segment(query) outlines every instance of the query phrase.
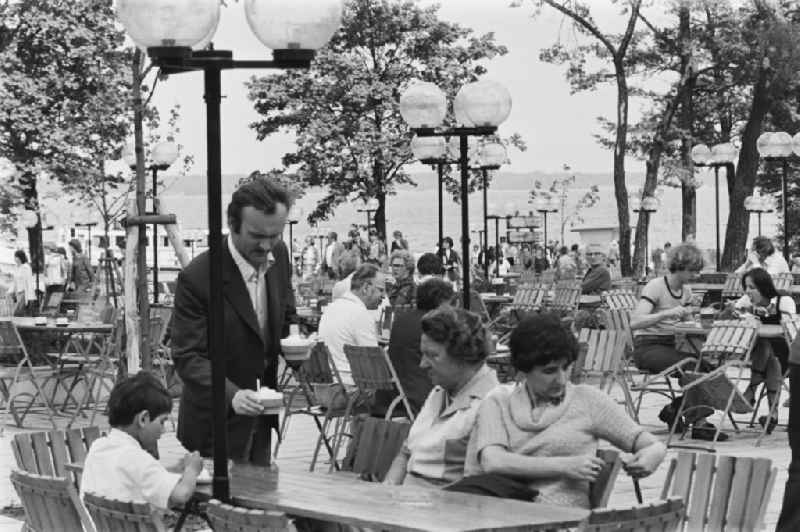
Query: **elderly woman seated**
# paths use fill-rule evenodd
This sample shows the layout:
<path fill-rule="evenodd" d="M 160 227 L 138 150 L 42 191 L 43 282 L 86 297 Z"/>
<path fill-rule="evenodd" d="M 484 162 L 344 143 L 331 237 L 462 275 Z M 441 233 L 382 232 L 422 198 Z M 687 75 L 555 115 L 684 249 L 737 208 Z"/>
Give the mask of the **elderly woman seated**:
<path fill-rule="evenodd" d="M 589 385 L 574 385 L 569 382 L 570 372 L 578 354 L 578 343 L 574 336 L 555 315 L 543 314 L 525 318 L 512 332 L 509 343 L 512 365 L 525 377 L 513 386 L 501 386 L 489 393 L 480 406 L 475 428 L 470 441 L 466 467 L 466 475 L 492 474 L 510 477 L 526 483 L 540 494 L 535 501 L 561 505 L 589 508 L 589 483 L 597 479 L 604 462 L 596 456 L 599 439 L 605 440 L 634 456 L 624 461 L 626 470 L 632 477 L 643 477 L 652 473 L 663 460 L 667 449 L 654 436 L 636 424 L 618 404 L 600 389 Z"/>
<path fill-rule="evenodd" d="M 390 259 L 391 272 L 394 278 L 394 283 L 387 292 L 387 296 L 392 306 L 399 305 L 410 305 L 414 304 L 416 288 L 413 277 L 414 269 L 414 259 L 408 251 L 404 249 L 399 249 L 392 252 Z"/>
<path fill-rule="evenodd" d="M 401 451 L 393 462 L 384 482 L 392 484 L 419 485 L 426 487 L 440 486 L 462 479 L 467 445 L 480 402 L 487 393 L 499 384 L 495 372 L 484 363 L 489 351 L 486 333 L 478 315 L 465 310 L 445 306 L 427 313 L 421 321 L 422 334 L 420 344 L 422 358 L 419 366 L 427 371 L 434 386 L 413 424 Z"/>

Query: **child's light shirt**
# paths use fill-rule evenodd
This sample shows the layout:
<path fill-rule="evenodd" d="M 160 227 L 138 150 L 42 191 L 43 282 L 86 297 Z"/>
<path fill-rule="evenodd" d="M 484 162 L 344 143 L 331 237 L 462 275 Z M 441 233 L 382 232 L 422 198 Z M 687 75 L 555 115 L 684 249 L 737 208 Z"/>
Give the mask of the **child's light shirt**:
<path fill-rule="evenodd" d="M 182 476 L 169 472 L 159 461 L 141 447 L 140 443 L 129 434 L 121 430 L 112 428 L 107 436 L 97 439 L 90 448 L 87 454 L 81 479 L 81 498 L 86 493 L 128 502 L 147 503 L 159 509 L 167 509 L 170 495 Z"/>

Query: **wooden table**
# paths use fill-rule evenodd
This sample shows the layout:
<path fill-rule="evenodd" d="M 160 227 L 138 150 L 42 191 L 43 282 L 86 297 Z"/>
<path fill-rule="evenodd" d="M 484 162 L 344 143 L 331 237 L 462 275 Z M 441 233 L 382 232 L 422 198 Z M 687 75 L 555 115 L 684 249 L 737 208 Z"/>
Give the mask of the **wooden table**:
<path fill-rule="evenodd" d="M 498 295 L 494 293 L 481 293 L 480 296 L 484 303 L 499 304 L 506 303 L 510 303 L 514 301 L 514 297 L 510 295 Z"/>
<path fill-rule="evenodd" d="M 34 317 L 15 317 L 11 319 L 19 330 L 34 331 L 55 332 L 64 334 L 87 333 L 110 333 L 114 325 L 97 322 L 93 323 L 75 322 L 70 322 L 65 326 L 56 326 L 54 318 L 48 318 L 47 325 L 36 325 Z"/>
<path fill-rule="evenodd" d="M 602 302 L 602 299 L 600 295 L 580 295 L 579 300 L 579 307 L 587 307 L 592 308 L 600 306 Z"/>
<path fill-rule="evenodd" d="M 711 329 L 700 326 L 700 324 L 693 322 L 678 322 L 674 327 L 674 332 L 677 334 L 683 334 L 691 336 L 707 336 Z M 781 338 L 784 336 L 782 326 L 779 324 L 759 324 L 758 336 L 761 338 Z"/>
<path fill-rule="evenodd" d="M 291 515 L 389 531 L 485 531 L 520 530 L 537 527 L 559 529 L 573 527 L 589 515 L 587 510 L 430 489 L 369 483 L 345 475 L 279 471 L 246 465 L 234 465 L 231 470 L 231 495 L 235 504 L 246 507 L 283 512 Z M 211 485 L 200 485 L 195 493 L 200 498 L 211 498 Z"/>

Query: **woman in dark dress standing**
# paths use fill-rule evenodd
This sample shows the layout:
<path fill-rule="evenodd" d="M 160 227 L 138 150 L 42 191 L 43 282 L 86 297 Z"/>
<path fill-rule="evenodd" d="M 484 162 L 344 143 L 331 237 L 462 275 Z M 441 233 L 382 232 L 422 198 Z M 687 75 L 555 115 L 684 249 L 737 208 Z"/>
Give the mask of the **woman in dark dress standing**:
<path fill-rule="evenodd" d="M 444 237 L 440 245 L 438 252 L 439 257 L 441 258 L 445 273 L 450 281 L 453 282 L 457 281 L 459 277 L 459 269 L 461 262 L 459 256 L 453 249 L 453 240 L 449 237 Z"/>

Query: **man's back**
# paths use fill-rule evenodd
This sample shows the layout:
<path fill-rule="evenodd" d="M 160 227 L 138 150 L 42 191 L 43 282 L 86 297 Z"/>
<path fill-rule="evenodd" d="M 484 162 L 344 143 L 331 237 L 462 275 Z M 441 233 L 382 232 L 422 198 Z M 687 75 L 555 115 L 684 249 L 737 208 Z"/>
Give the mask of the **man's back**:
<path fill-rule="evenodd" d="M 344 345 L 367 346 L 378 346 L 375 322 L 373 316 L 367 309 L 363 302 L 352 292 L 348 291 L 328 305 L 320 320 L 319 327 L 319 339 L 326 344 L 336 367 L 342 375 L 343 381 L 347 384 L 352 384 L 349 364 L 344 353 Z"/>

